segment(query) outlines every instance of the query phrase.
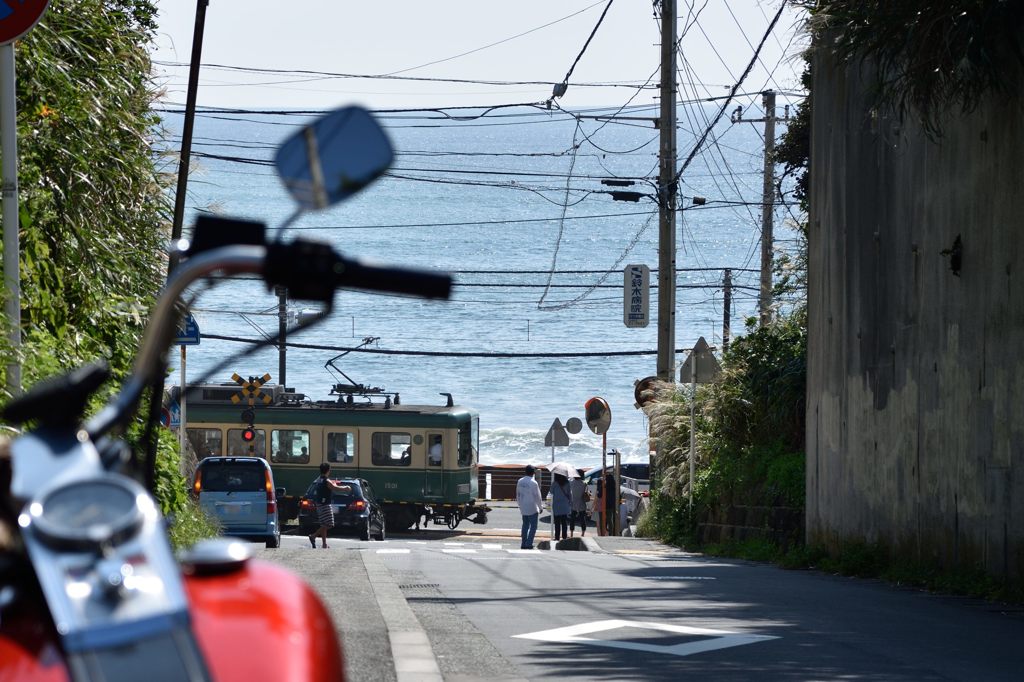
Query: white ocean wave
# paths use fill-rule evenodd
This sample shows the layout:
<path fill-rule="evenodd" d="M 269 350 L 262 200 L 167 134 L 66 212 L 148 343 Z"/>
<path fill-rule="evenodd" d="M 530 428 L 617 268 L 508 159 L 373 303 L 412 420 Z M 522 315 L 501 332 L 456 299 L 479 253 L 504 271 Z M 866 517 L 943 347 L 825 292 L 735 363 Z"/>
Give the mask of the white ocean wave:
<path fill-rule="evenodd" d="M 480 435 L 480 462 L 486 465 L 509 464 L 542 464 L 552 461 L 552 447 L 544 447 L 545 431 L 508 428 L 482 429 Z M 585 430 L 577 435 L 569 434 L 570 445 L 566 447 L 554 447 L 554 458 L 558 461 L 566 461 L 580 468 L 585 469 L 600 465 L 602 456 L 602 437 Z M 647 440 L 631 440 L 622 438 L 608 437 L 608 450 L 618 449 L 622 456 L 622 462 L 646 462 L 648 458 Z"/>

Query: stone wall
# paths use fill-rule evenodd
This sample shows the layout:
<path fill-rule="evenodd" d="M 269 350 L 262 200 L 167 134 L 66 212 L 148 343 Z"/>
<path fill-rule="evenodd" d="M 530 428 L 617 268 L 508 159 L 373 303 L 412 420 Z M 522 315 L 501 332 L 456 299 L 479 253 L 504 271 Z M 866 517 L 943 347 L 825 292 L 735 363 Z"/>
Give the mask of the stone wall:
<path fill-rule="evenodd" d="M 713 508 L 698 524 L 697 537 L 698 544 L 727 543 L 731 541 L 739 542 L 756 539 L 766 540 L 784 549 L 801 544 L 804 527 L 804 510 L 800 508 L 733 505 Z"/>
<path fill-rule="evenodd" d="M 857 70 L 841 70 L 820 55 L 814 65 L 811 210 L 810 218 L 806 540 L 840 550 L 845 542 L 882 543 L 899 555 L 948 567 L 983 568 L 994 575 L 1024 578 L 1024 248 L 1024 81 L 1016 98 L 994 99 L 969 116 L 954 110 L 944 122 L 942 139 L 930 142 L 915 124 L 871 110 L 865 80 Z"/>

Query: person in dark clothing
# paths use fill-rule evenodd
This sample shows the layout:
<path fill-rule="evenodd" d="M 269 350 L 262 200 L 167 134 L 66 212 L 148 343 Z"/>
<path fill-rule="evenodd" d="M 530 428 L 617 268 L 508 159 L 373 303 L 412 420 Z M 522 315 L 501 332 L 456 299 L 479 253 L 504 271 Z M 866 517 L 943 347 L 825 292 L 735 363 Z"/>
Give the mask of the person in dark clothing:
<path fill-rule="evenodd" d="M 576 523 L 578 523 L 581 531 L 581 536 L 585 535 L 586 528 L 587 506 L 589 499 L 589 495 L 586 489 L 586 484 L 583 479 L 585 471 L 582 469 L 577 470 L 578 477 L 571 479 L 569 483 L 570 487 L 571 508 L 569 524 L 570 537 L 574 536 Z"/>
<path fill-rule="evenodd" d="M 327 541 L 328 532 L 334 525 L 333 509 L 331 505 L 331 499 L 335 490 L 341 491 L 346 490 L 327 477 L 330 471 L 330 465 L 325 462 L 320 465 L 320 476 L 318 477 L 314 503 L 317 511 L 317 517 L 320 527 L 312 534 L 308 536 L 312 548 L 316 548 L 316 537 L 320 537 L 322 542 L 322 548 L 328 548 Z"/>
<path fill-rule="evenodd" d="M 553 482 L 551 486 L 551 512 L 553 516 L 554 530 L 554 540 L 566 539 L 568 535 L 568 519 L 571 512 L 571 496 L 568 479 L 564 474 L 556 473 L 553 477 Z"/>

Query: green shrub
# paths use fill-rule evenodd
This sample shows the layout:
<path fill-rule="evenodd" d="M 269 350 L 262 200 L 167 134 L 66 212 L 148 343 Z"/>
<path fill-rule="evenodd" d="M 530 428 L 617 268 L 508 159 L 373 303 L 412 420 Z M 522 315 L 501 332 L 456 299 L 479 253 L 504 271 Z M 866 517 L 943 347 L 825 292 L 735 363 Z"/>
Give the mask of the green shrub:
<path fill-rule="evenodd" d="M 185 502 L 172 515 L 168 516 L 169 538 L 172 546 L 176 551 L 190 547 L 200 540 L 218 535 L 220 531 L 218 524 L 202 510 L 197 501 L 188 497 Z"/>

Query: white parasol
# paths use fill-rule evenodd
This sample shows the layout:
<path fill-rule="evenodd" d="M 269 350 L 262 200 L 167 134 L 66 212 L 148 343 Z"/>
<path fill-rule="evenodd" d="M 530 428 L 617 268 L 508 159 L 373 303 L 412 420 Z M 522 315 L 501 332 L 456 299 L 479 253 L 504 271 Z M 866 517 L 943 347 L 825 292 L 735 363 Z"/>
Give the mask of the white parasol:
<path fill-rule="evenodd" d="M 547 469 L 552 475 L 557 474 L 563 475 L 570 479 L 578 478 L 579 476 L 575 467 L 567 462 L 560 461 L 543 465 L 543 468 Z"/>

